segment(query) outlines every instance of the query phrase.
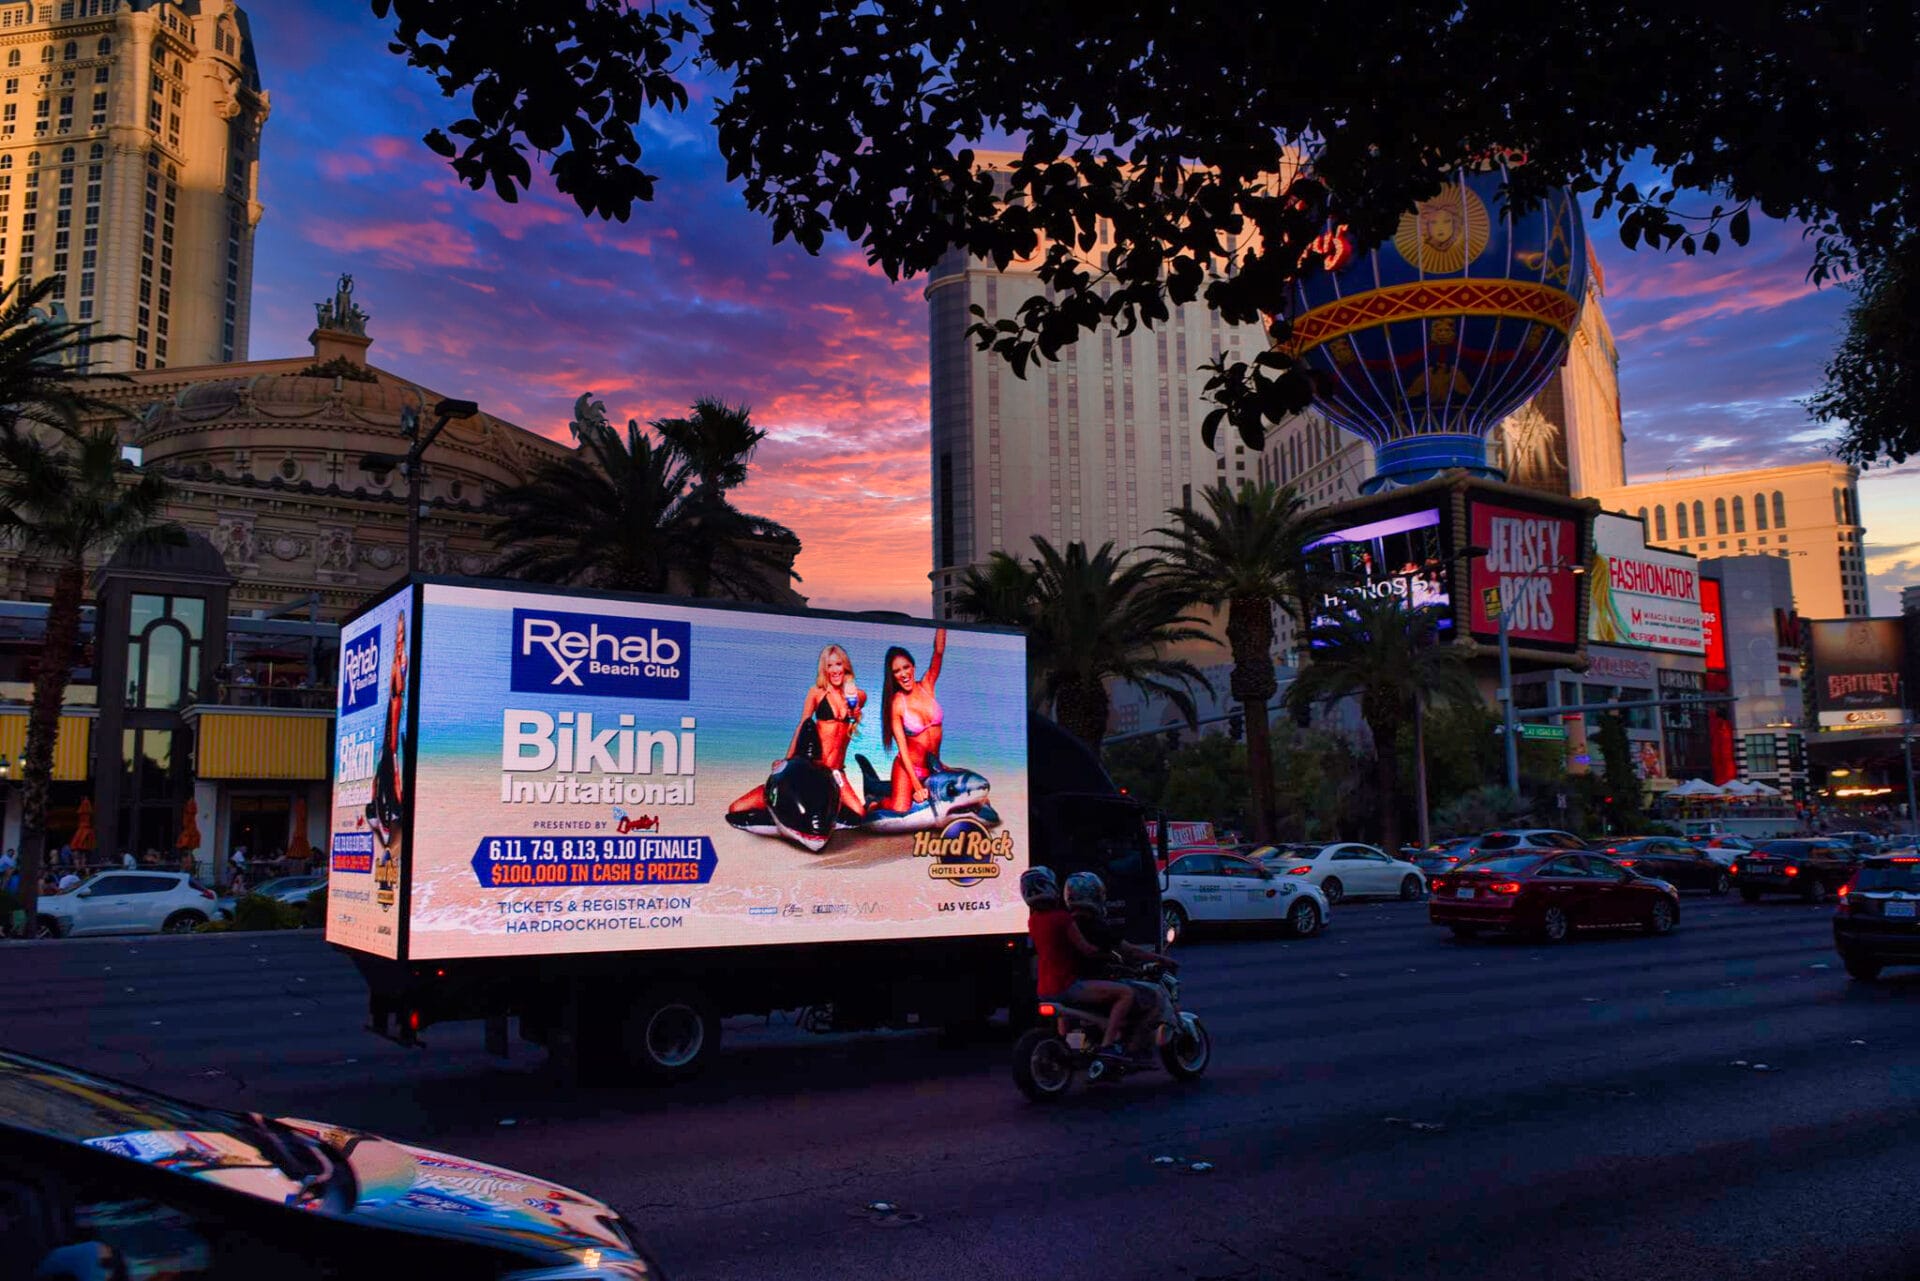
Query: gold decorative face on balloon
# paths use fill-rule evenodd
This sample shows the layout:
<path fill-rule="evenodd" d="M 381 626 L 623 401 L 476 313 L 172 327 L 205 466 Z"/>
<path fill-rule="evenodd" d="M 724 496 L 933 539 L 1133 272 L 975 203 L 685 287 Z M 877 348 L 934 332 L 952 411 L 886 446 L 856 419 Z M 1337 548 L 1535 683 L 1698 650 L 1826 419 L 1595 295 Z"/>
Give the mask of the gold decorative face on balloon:
<path fill-rule="evenodd" d="M 1444 274 L 1460 272 L 1486 248 L 1491 223 L 1484 203 L 1470 190 L 1458 185 L 1448 187 L 1441 195 L 1423 202 L 1401 218 L 1393 244 L 1406 261 L 1423 273 Z"/>

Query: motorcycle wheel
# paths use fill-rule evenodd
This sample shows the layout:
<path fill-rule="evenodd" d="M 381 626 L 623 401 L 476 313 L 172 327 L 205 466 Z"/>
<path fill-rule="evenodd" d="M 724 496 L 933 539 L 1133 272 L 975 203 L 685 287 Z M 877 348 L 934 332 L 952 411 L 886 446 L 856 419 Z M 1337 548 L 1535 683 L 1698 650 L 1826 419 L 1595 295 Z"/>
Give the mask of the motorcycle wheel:
<path fill-rule="evenodd" d="M 1072 1052 L 1051 1026 L 1029 1029 L 1016 1044 L 1013 1057 L 1013 1073 L 1015 1084 L 1029 1101 L 1040 1103 L 1056 1102 L 1065 1097 L 1071 1088 L 1074 1072 Z"/>
<path fill-rule="evenodd" d="M 1211 1060 L 1211 1040 L 1205 1026 L 1197 1016 L 1182 1014 L 1178 1033 L 1160 1052 L 1163 1064 L 1170 1075 L 1178 1080 L 1193 1080 L 1204 1074 Z"/>

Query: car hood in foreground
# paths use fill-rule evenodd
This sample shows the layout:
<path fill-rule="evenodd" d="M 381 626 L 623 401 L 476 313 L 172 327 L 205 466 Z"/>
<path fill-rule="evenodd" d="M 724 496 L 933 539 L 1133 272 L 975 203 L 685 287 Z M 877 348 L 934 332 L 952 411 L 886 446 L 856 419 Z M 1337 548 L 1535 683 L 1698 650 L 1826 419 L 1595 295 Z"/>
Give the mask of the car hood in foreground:
<path fill-rule="evenodd" d="M 582 1193 L 536 1177 L 322 1123 L 288 1117 L 283 1123 L 329 1146 L 348 1160 L 359 1189 L 352 1217 L 384 1225 L 538 1252 L 550 1252 L 576 1264 L 590 1257 L 603 1274 L 644 1278 L 652 1273 L 626 1239 L 613 1208 Z"/>

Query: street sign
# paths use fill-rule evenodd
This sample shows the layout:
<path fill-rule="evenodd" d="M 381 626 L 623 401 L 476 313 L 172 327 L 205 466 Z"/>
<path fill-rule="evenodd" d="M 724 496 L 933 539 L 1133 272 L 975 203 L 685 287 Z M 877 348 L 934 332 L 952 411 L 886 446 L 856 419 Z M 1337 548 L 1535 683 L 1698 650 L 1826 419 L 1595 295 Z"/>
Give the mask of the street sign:
<path fill-rule="evenodd" d="M 1556 805 L 1557 809 L 1563 812 L 1568 809 L 1568 797 L 1566 793 L 1562 792 L 1556 794 Z"/>
<path fill-rule="evenodd" d="M 1484 616 L 1487 621 L 1496 621 L 1500 618 L 1502 611 L 1501 592 L 1498 586 L 1482 589 L 1482 600 Z"/>
<path fill-rule="evenodd" d="M 1525 739 L 1564 741 L 1568 738 L 1566 727 L 1559 725 L 1527 723 L 1520 725 L 1520 736 Z"/>

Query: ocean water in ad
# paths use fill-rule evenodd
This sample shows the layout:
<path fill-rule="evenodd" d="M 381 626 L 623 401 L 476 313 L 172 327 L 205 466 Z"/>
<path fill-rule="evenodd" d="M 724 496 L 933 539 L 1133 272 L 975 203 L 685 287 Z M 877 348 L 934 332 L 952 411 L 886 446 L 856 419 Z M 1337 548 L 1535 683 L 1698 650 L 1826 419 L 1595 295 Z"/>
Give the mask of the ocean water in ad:
<path fill-rule="evenodd" d="M 432 584 L 423 589 L 418 758 L 407 864 L 409 957 L 423 959 L 1013 933 L 1025 928 L 1017 881 L 1028 862 L 1025 640 L 1018 635 Z"/>

